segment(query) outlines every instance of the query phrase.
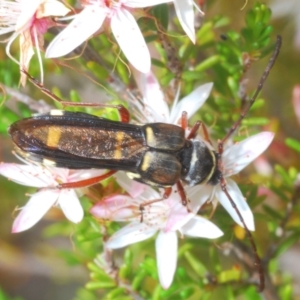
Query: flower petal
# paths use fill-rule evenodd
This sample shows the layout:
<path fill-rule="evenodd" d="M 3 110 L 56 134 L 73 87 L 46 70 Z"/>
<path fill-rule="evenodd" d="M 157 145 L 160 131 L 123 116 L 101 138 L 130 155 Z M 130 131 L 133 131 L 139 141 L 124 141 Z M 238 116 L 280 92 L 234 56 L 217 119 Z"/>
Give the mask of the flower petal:
<path fill-rule="evenodd" d="M 243 219 L 246 225 L 249 230 L 253 231 L 255 230 L 254 219 L 252 212 L 244 198 L 237 184 L 231 179 L 227 178 L 226 181 L 226 187 L 228 192 L 233 200 Z M 236 223 L 238 223 L 242 227 L 244 227 L 236 211 L 231 204 L 225 193 L 221 189 L 219 185 L 216 189 L 216 193 L 215 195 L 219 201 L 222 205 L 227 211 Z"/>
<path fill-rule="evenodd" d="M 138 197 L 143 193 L 144 193 L 147 188 L 149 188 L 147 185 L 140 183 L 134 180 L 129 178 L 125 173 L 126 172 L 117 172 L 114 176 L 116 179 L 119 185 L 134 199 Z"/>
<path fill-rule="evenodd" d="M 169 122 L 169 109 L 167 104 L 163 93 L 157 79 L 152 72 L 142 73 L 137 71 L 133 72 L 137 85 L 143 96 L 143 105 L 142 112 L 147 122 Z"/>
<path fill-rule="evenodd" d="M 42 2 L 40 8 L 37 12 L 36 16 L 37 18 L 41 18 L 50 16 L 65 16 L 69 11 L 70 13 L 70 9 L 66 7 L 63 3 L 60 2 L 55 0 L 50 0 L 52 1 L 43 1 L 43 4 Z"/>
<path fill-rule="evenodd" d="M 150 54 L 147 46 L 143 36 L 134 18 L 128 10 L 120 8 L 121 9 L 117 9 L 111 19 L 111 28 L 114 35 L 120 47 L 130 63 L 138 70 L 145 73 L 150 71 L 151 61 Z"/>
<path fill-rule="evenodd" d="M 107 247 L 113 249 L 121 248 L 131 244 L 139 242 L 147 239 L 151 237 L 156 233 L 157 229 L 153 227 L 150 227 L 140 222 L 132 222 L 117 232 L 110 238 L 106 244 Z"/>
<path fill-rule="evenodd" d="M 63 56 L 69 53 L 85 41 L 100 28 L 106 16 L 106 10 L 101 7 L 89 5 L 78 14 L 70 24 L 59 34 L 55 38 L 50 44 L 47 49 L 46 54 L 46 58 L 54 58 L 58 57 Z"/>
<path fill-rule="evenodd" d="M 179 21 L 185 32 L 189 37 L 194 44 L 195 42 L 196 36 L 195 38 L 194 20 L 193 1 L 191 0 L 174 0 L 174 3 L 177 16 Z"/>
<path fill-rule="evenodd" d="M 300 85 L 298 84 L 293 87 L 292 98 L 292 100 L 294 111 L 296 115 L 298 123 L 300 123 Z"/>
<path fill-rule="evenodd" d="M 126 221 L 127 222 L 134 218 L 135 221 L 137 217 L 135 213 L 136 209 L 132 204 L 133 200 L 131 197 L 124 195 L 116 194 L 118 195 L 113 195 L 101 200 L 90 209 L 90 213 L 97 218 L 116 221 L 122 222 Z M 141 212 L 139 212 L 139 219 L 141 219 Z"/>
<path fill-rule="evenodd" d="M 212 193 L 213 187 L 210 185 L 206 184 L 202 184 L 200 185 L 196 185 L 192 187 L 188 186 L 185 187 L 186 194 L 187 194 L 190 201 L 189 206 L 188 204 L 189 209 L 193 212 L 197 212 L 201 206 L 207 202 L 210 198 Z"/>
<path fill-rule="evenodd" d="M 270 132 L 264 132 L 257 134 L 246 139 L 227 148 L 224 152 L 222 156 L 222 160 L 224 165 L 224 173 L 225 177 L 230 176 L 236 174 L 246 167 L 249 164 L 268 148 L 274 137 L 274 133 Z"/>
<path fill-rule="evenodd" d="M 13 224 L 12 231 L 13 233 L 20 232 L 26 230 L 30 228 L 37 223 L 54 204 L 59 195 L 60 191 L 56 190 L 43 190 L 34 194 L 23 208 L 15 220 Z"/>
<path fill-rule="evenodd" d="M 182 99 L 176 106 L 177 107 L 172 108 L 170 119 L 170 123 L 176 124 L 181 117 L 182 116 L 182 112 L 185 111 L 188 113 L 188 118 L 192 117 L 195 112 L 202 106 L 207 99 L 211 91 L 213 85 L 212 83 L 208 83 L 198 87 L 192 92 L 187 96 Z"/>
<path fill-rule="evenodd" d="M 20 35 L 19 44 L 20 42 L 20 66 L 22 70 L 28 71 L 31 59 L 34 54 L 34 47 L 32 39 L 30 30 L 24 30 Z M 27 75 L 23 73 L 25 72 L 21 72 L 21 78 L 20 83 L 21 81 L 22 86 L 25 86 L 27 77 Z"/>
<path fill-rule="evenodd" d="M 49 172 L 44 168 L 39 166 L 33 165 L 24 165 L 9 163 L 0 163 L 0 174 L 6 177 L 10 180 L 14 181 L 22 185 L 30 186 L 39 188 L 54 185 L 56 183 Z"/>
<path fill-rule="evenodd" d="M 223 232 L 214 224 L 208 220 L 204 218 L 199 216 L 194 216 L 188 223 L 182 227 L 182 232 L 186 235 L 193 237 L 199 237 L 208 238 L 212 239 L 217 238 L 223 235 Z"/>
<path fill-rule="evenodd" d="M 83 218 L 84 214 L 83 209 L 77 196 L 74 190 L 73 189 L 67 190 L 61 190 L 60 195 L 58 200 L 58 204 L 59 204 L 67 219 L 74 223 L 79 223 Z"/>
<path fill-rule="evenodd" d="M 20 17 L 19 15 L 15 28 L 16 31 L 22 30 L 29 27 L 31 24 L 31 22 L 37 10 L 41 3 L 41 0 L 31 0 L 29 1 L 21 1 L 20 3 L 21 7 L 20 11 L 21 11 Z"/>
<path fill-rule="evenodd" d="M 101 169 L 88 169 L 74 170 L 62 169 L 67 171 L 66 176 L 68 176 L 68 182 L 74 182 L 83 180 L 88 179 L 102 175 L 108 171 Z M 56 168 L 57 171 L 56 171 L 58 174 L 58 170 L 63 170 L 60 168 Z M 64 176 L 62 175 L 61 175 L 62 179 Z"/>
<path fill-rule="evenodd" d="M 178 239 L 175 232 L 171 232 L 165 233 L 161 231 L 157 236 L 155 245 L 156 247 L 156 253 L 158 273 L 160 283 L 164 289 L 168 289 L 172 283 L 177 264 Z"/>
<path fill-rule="evenodd" d="M 190 219 L 194 217 L 195 214 L 188 211 L 189 207 L 183 206 L 181 202 L 177 201 L 173 207 L 172 207 L 165 225 L 164 232 L 176 231 L 177 230 L 186 224 Z"/>

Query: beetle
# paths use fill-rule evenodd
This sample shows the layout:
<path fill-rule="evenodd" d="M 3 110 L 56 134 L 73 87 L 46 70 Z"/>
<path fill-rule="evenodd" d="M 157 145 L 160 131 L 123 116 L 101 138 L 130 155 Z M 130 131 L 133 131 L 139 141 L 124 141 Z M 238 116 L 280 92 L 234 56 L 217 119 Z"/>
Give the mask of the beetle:
<path fill-rule="evenodd" d="M 133 179 L 146 184 L 165 188 L 165 199 L 170 193 L 173 185 L 176 184 L 184 206 L 188 203 L 182 182 L 191 186 L 202 184 L 221 185 L 222 189 L 234 208 L 245 228 L 252 246 L 260 277 L 259 291 L 264 288 L 264 280 L 262 266 L 251 234 L 234 202 L 226 188 L 226 184 L 222 172 L 222 163 L 223 145 L 239 126 L 256 99 L 279 53 L 282 39 L 278 36 L 275 50 L 259 82 L 257 89 L 238 119 L 230 129 L 226 135 L 218 144 L 218 152 L 212 149 L 208 133 L 203 123 L 199 121 L 195 123 L 187 137 L 185 137 L 185 130 L 187 126 L 187 114 L 183 112 L 181 120 L 181 126 L 163 123 L 151 123 L 143 125 L 129 124 L 129 112 L 122 106 L 112 106 L 119 110 L 121 121 L 113 121 L 84 113 L 53 110 L 47 114 L 34 116 L 30 118 L 19 120 L 10 126 L 9 133 L 19 152 L 26 158 L 59 167 L 74 169 L 101 168 L 110 170 L 106 174 L 90 179 L 77 182 L 61 183 L 57 188 L 76 188 L 94 184 L 110 176 L 119 170 L 127 171 Z M 32 82 L 53 98 L 59 101 L 59 99 L 26 73 Z M 202 128 L 204 140 L 200 140 L 197 136 L 199 128 Z"/>
<path fill-rule="evenodd" d="M 11 125 L 8 131 L 14 143 L 18 148 L 20 153 L 27 158 L 50 165 L 72 169 L 80 169 L 99 168 L 113 170 L 122 170 L 130 173 L 131 177 L 140 182 L 158 187 L 170 187 L 181 181 L 191 186 L 206 183 L 214 185 L 220 181 L 221 172 L 218 167 L 219 156 L 217 152 L 208 147 L 207 143 L 191 136 L 185 139 L 185 129 L 176 125 L 164 123 L 151 123 L 144 125 L 138 125 L 104 119 L 86 113 L 54 110 L 49 113 L 20 120 Z M 187 200 L 183 198 L 183 203 L 185 206 Z"/>

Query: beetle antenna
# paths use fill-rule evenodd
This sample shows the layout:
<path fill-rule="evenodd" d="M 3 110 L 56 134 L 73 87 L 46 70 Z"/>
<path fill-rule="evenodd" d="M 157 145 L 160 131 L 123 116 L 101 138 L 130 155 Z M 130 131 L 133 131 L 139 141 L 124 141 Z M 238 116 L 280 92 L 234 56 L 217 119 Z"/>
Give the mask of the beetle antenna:
<path fill-rule="evenodd" d="M 227 190 L 226 186 L 226 182 L 222 175 L 220 183 L 222 191 L 225 193 L 230 202 L 232 206 L 235 210 L 246 232 L 252 248 L 255 261 L 255 265 L 257 268 L 259 275 L 259 280 L 258 291 L 261 292 L 264 290 L 265 284 L 264 272 L 261 260 L 258 254 L 256 244 L 255 244 L 253 236 L 247 226 L 240 212 L 231 196 Z"/>
<path fill-rule="evenodd" d="M 281 46 L 282 42 L 282 39 L 280 35 L 277 36 L 276 46 L 272 56 L 270 59 L 268 64 L 260 80 L 257 88 L 254 94 L 250 100 L 247 107 L 243 110 L 239 118 L 231 128 L 222 140 L 221 143 L 225 143 L 225 142 L 234 132 L 241 123 L 242 121 L 245 117 L 251 107 L 254 103 L 264 84 L 274 64 L 280 51 Z"/>
<path fill-rule="evenodd" d="M 244 118 L 255 101 L 263 86 L 276 60 L 280 50 L 282 42 L 282 38 L 278 35 L 275 49 L 271 58 L 270 59 L 268 64 L 260 80 L 257 88 L 254 94 L 251 98 L 248 105 L 242 112 L 239 118 L 231 128 L 222 140 L 218 142 L 218 151 L 220 160 L 219 163 L 219 168 L 222 169 L 222 163 L 221 159 L 223 152 L 224 144 L 226 141 L 234 132 L 241 123 Z M 250 241 L 252 248 L 256 266 L 258 270 L 259 276 L 259 280 L 258 291 L 261 292 L 263 291 L 265 284 L 264 273 L 262 263 L 260 258 L 257 252 L 257 248 L 254 241 L 253 237 L 244 220 L 239 210 L 231 196 L 227 190 L 226 186 L 226 182 L 222 173 L 221 175 L 220 182 L 222 191 L 225 193 L 232 206 L 236 212 L 238 216 L 246 231 L 248 238 Z"/>

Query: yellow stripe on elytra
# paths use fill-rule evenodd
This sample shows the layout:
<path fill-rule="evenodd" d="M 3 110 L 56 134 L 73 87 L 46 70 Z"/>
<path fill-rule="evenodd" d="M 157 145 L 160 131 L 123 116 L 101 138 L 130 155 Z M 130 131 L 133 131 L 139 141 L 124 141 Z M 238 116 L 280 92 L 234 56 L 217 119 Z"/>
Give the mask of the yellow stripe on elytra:
<path fill-rule="evenodd" d="M 150 167 L 150 163 L 152 158 L 151 159 L 151 154 L 148 152 L 144 155 L 141 167 L 141 170 L 145 172 Z"/>
<path fill-rule="evenodd" d="M 121 132 L 116 132 L 116 146 L 114 154 L 114 158 L 117 159 L 121 159 L 122 155 L 122 150 L 121 145 L 123 141 L 124 137 L 124 133 L 120 131 Z"/>
<path fill-rule="evenodd" d="M 48 129 L 48 132 L 46 145 L 49 147 L 57 148 L 58 144 L 60 140 L 61 134 L 61 132 L 59 128 L 54 126 L 50 126 Z"/>
<path fill-rule="evenodd" d="M 147 145 L 151 147 L 155 147 L 156 145 L 156 141 L 153 130 L 150 126 L 147 126 L 146 129 L 146 139 Z"/>

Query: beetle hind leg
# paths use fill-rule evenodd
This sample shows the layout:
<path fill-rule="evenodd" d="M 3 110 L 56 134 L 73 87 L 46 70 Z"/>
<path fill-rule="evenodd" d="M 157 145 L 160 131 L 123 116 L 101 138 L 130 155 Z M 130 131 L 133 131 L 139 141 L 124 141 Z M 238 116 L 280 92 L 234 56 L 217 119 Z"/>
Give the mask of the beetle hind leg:
<path fill-rule="evenodd" d="M 108 178 L 118 171 L 112 170 L 111 170 L 107 172 L 99 176 L 98 176 L 83 180 L 74 182 L 61 183 L 61 184 L 55 186 L 54 188 L 63 189 L 81 188 L 90 186 L 98 183 Z"/>

